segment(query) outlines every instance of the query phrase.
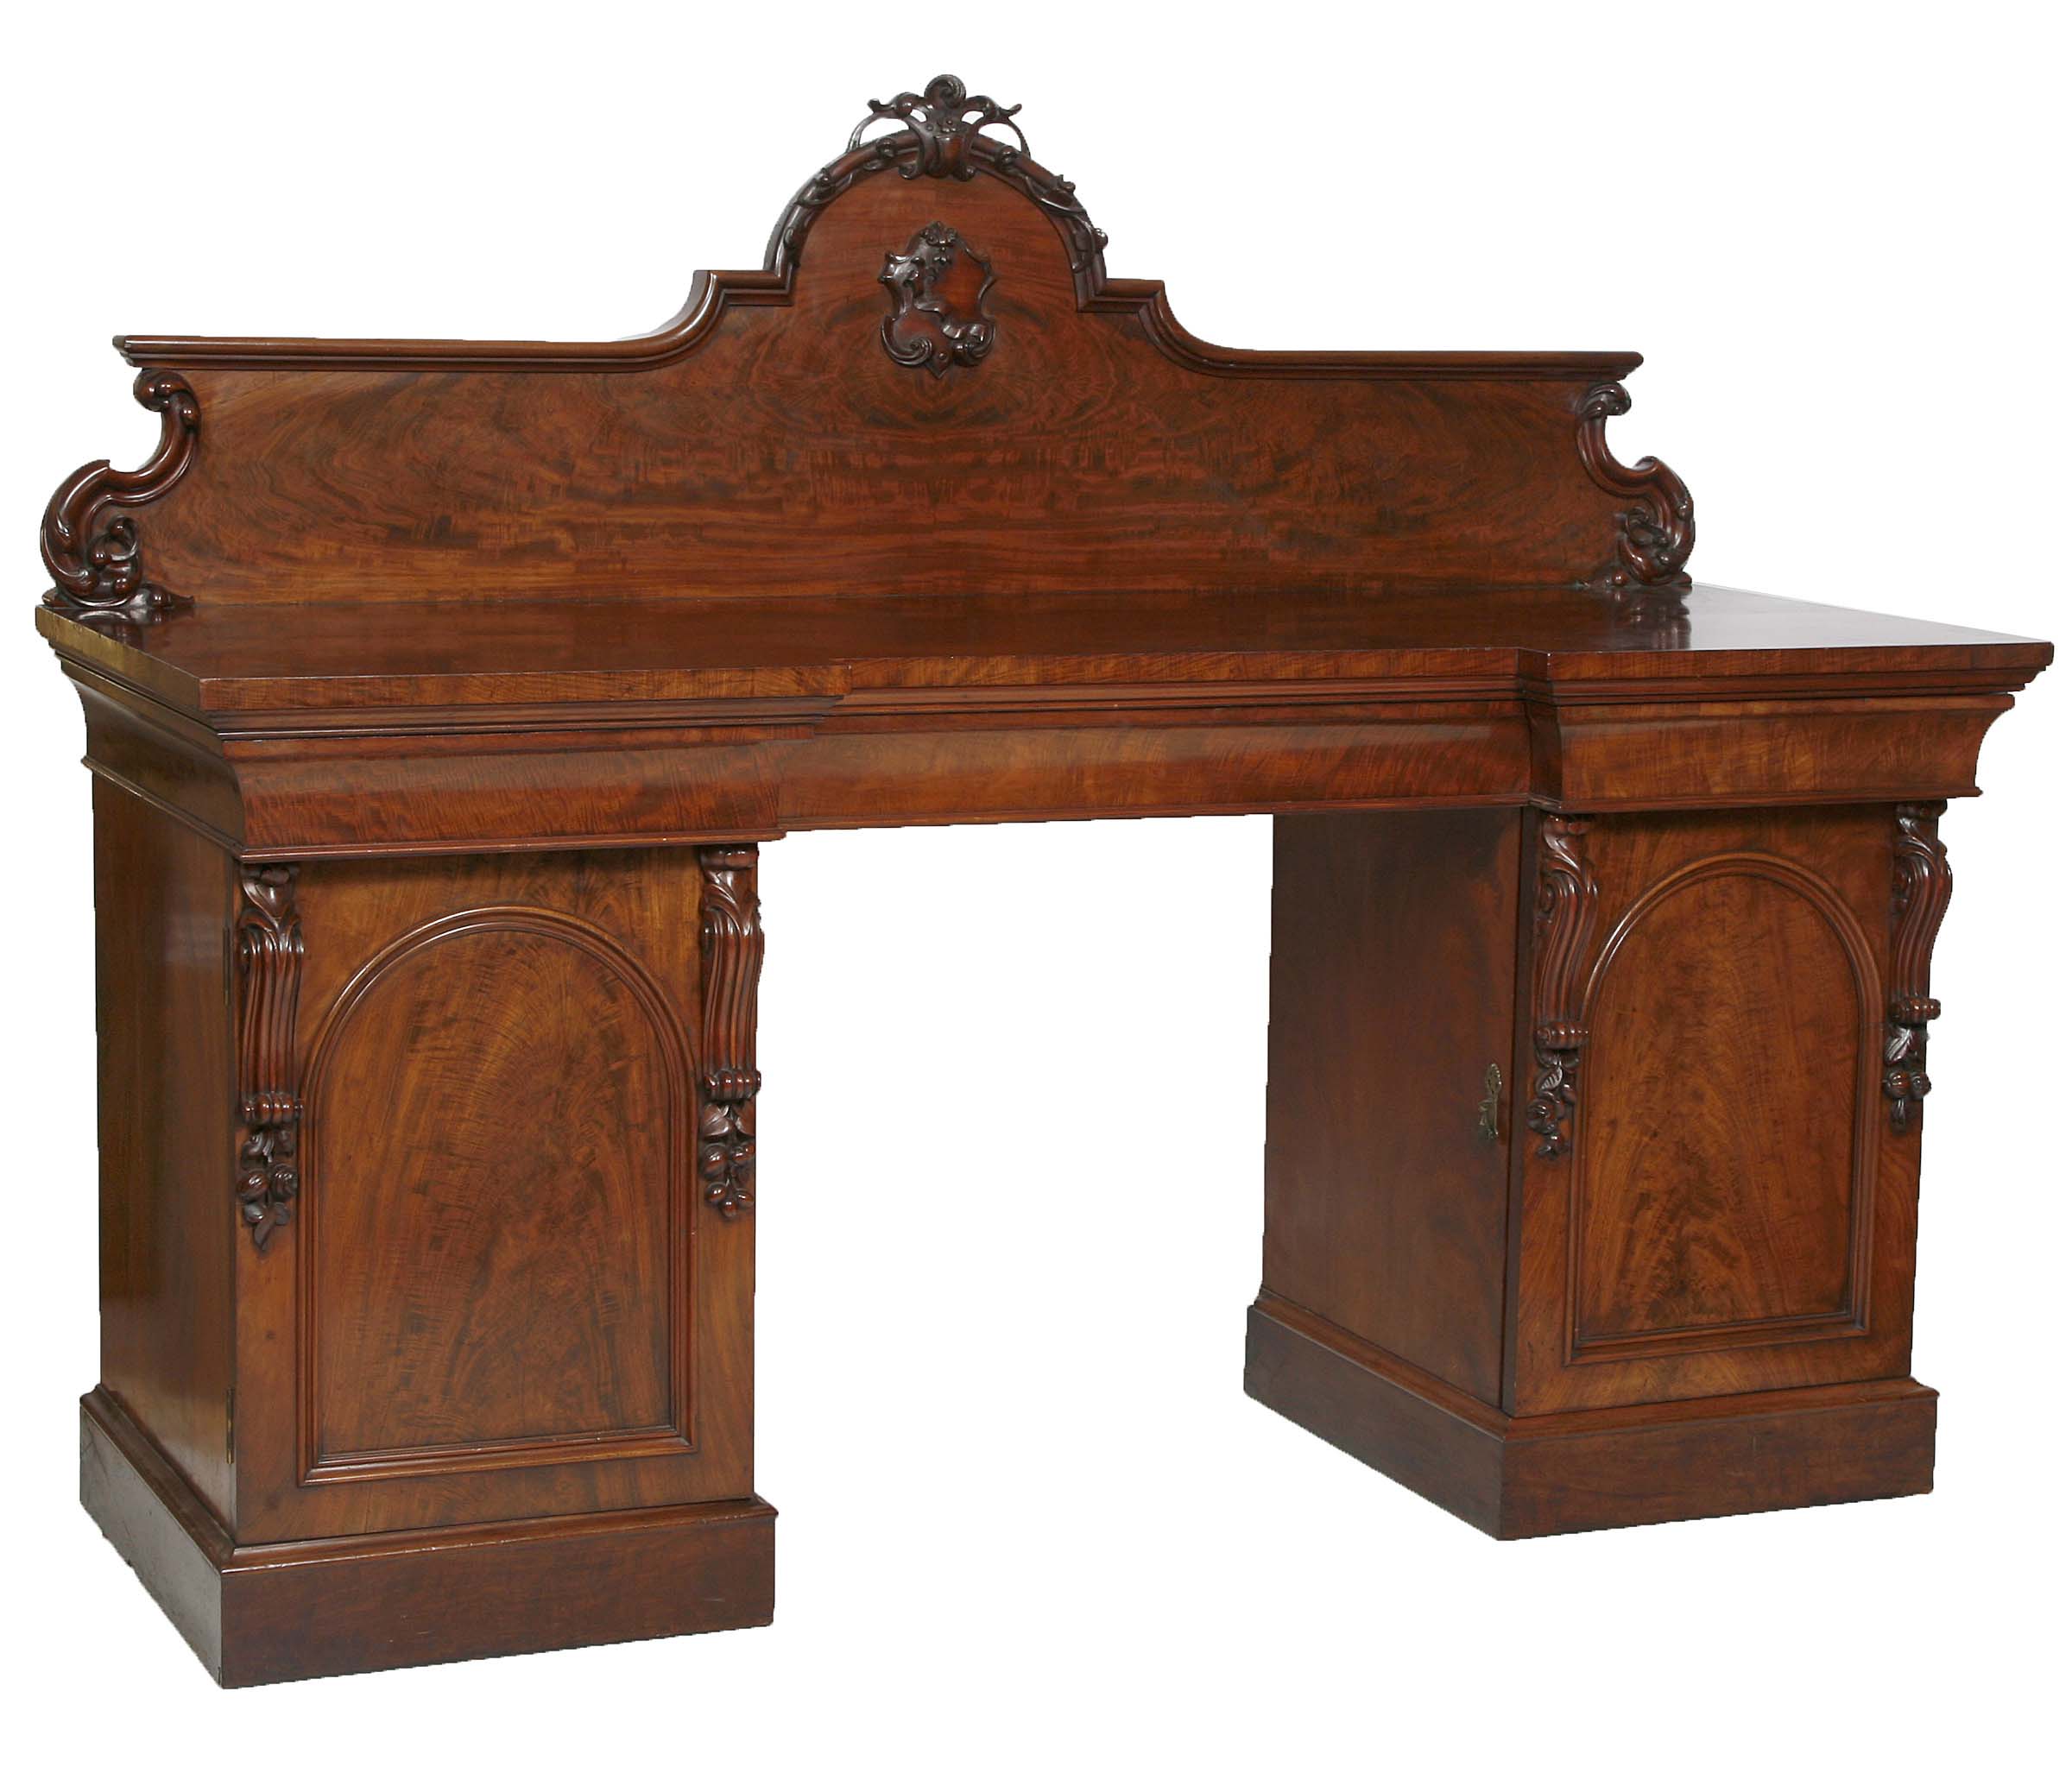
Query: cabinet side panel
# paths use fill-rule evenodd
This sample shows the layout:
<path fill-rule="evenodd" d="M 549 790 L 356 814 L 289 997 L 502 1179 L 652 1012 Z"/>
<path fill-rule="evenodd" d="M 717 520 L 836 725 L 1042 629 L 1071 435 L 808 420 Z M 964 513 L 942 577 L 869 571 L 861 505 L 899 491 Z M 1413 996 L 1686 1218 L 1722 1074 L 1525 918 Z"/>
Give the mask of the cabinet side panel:
<path fill-rule="evenodd" d="M 228 854 L 124 791 L 98 779 L 94 783 L 102 1380 L 213 1510 L 227 1522 L 231 1503 L 227 1441 L 236 1136 L 231 1039 L 231 906 L 235 890 Z"/>
<path fill-rule="evenodd" d="M 1513 811 L 1470 811 L 1276 818 L 1267 1146 L 1266 1288 L 1491 1404 L 1500 1392 L 1507 1184 L 1501 1100 L 1484 1116 L 1488 1068 L 1507 1063 L 1512 1043 L 1519 816 Z"/>

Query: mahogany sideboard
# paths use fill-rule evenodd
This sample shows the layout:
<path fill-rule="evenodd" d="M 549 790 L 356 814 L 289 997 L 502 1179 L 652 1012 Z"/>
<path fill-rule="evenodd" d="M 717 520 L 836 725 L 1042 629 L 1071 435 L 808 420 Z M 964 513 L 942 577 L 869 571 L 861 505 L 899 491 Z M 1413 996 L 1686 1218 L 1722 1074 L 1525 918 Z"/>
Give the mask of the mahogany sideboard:
<path fill-rule="evenodd" d="M 118 340 L 162 439 L 141 469 L 81 468 L 51 502 L 39 625 L 84 700 L 96 827 L 101 1366 L 81 1418 L 85 1505 L 225 1685 L 763 1623 L 772 1617 L 774 1517 L 752 1476 L 756 1043 L 762 847 L 793 830 L 888 824 L 1264 811 L 1275 817 L 1263 1286 L 1251 1310 L 1244 1385 L 1254 1398 L 1484 1530 L 1508 1537 L 1917 1492 L 1930 1487 L 1936 1395 L 1911 1374 L 1915 1222 L 1948 800 L 1971 795 L 1983 734 L 2051 655 L 2044 643 L 1690 584 L 1691 495 L 1667 465 L 1610 451 L 1633 354 L 1317 354 L 1216 349 L 1179 327 L 1158 283 L 1114 279 L 1075 187 L 1034 161 L 1011 110 L 945 77 L 880 104 L 782 213 L 761 270 L 701 275 L 679 315 L 652 335 L 591 344 L 136 337 Z"/>

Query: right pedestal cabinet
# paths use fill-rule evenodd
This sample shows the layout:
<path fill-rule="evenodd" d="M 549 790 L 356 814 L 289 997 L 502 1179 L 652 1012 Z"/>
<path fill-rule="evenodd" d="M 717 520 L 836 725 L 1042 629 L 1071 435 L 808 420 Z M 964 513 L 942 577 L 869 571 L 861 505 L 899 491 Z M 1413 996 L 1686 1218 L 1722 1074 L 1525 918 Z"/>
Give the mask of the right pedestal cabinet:
<path fill-rule="evenodd" d="M 1909 1378 L 1921 1101 L 1927 1094 L 1928 956 L 1950 890 L 1936 803 L 1589 816 L 1491 809 L 1277 821 L 1264 1291 L 1254 1315 L 1247 1379 L 1254 1395 L 1471 1520 L 1507 1536 L 1926 1490 L 1931 1476 L 1935 1395 Z"/>

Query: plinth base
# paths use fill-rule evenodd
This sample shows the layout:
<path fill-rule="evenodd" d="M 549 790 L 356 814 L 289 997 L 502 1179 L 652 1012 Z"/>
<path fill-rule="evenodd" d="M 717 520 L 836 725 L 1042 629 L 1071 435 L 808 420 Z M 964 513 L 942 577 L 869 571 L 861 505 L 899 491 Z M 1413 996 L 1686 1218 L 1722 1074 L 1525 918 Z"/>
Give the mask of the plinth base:
<path fill-rule="evenodd" d="M 1278 1297 L 1264 1294 L 1249 1312 L 1245 1390 L 1260 1402 L 1487 1532 L 1507 1539 L 1928 1492 L 1932 1487 L 1936 1393 L 1909 1378 L 1513 1418 Z"/>
<path fill-rule="evenodd" d="M 215 1677 L 230 1687 L 768 1624 L 774 1612 L 774 1510 L 761 1499 L 238 1547 L 114 1400 L 98 1390 L 82 1399 L 81 1501 Z"/>

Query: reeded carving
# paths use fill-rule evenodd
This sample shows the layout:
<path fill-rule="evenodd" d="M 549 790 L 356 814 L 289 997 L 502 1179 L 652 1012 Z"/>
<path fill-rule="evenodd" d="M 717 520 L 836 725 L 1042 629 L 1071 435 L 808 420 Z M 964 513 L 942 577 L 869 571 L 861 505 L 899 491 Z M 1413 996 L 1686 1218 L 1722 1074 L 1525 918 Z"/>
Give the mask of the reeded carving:
<path fill-rule="evenodd" d="M 755 1101 L 761 1082 L 755 1055 L 758 985 L 764 944 L 756 885 L 757 850 L 753 847 L 700 849 L 698 855 L 703 875 L 701 912 L 702 1020 L 698 1164 L 704 1199 L 729 1220 L 754 1207 Z"/>
<path fill-rule="evenodd" d="M 124 472 L 104 459 L 80 468 L 62 483 L 48 504 L 41 527 L 41 551 L 54 586 L 44 596 L 45 604 L 92 622 L 144 622 L 188 603 L 188 599 L 148 582 L 135 521 L 120 512 L 148 502 L 170 490 L 191 465 L 198 446 L 199 407 L 190 383 L 171 370 L 146 369 L 133 384 L 137 402 L 161 417 L 159 446 L 142 468 Z"/>
<path fill-rule="evenodd" d="M 922 367 L 938 378 L 954 366 L 976 366 L 989 351 L 995 340 L 994 319 L 985 302 L 995 281 L 989 260 L 942 223 L 931 223 L 908 243 L 905 253 L 889 252 L 879 281 L 887 287 L 894 311 L 882 322 L 881 338 L 891 358 L 904 366 Z"/>
<path fill-rule="evenodd" d="M 1932 949 L 1950 897 L 1954 877 L 1936 829 L 1947 803 L 1936 801 L 1896 805 L 1893 886 L 1893 931 L 1884 1089 L 1894 1131 L 1905 1132 L 1918 1118 L 1919 1106 L 1932 1088 L 1924 1065 L 1929 1022 L 1940 1015 L 1940 1003 L 1928 993 Z"/>
<path fill-rule="evenodd" d="M 1622 384 L 1605 382 L 1589 389 L 1579 411 L 1578 446 L 1592 481 L 1608 494 L 1636 500 L 1617 515 L 1613 557 L 1586 585 L 1610 596 L 1620 607 L 1646 617 L 1675 613 L 1692 582 L 1684 568 L 1696 540 L 1691 495 L 1679 476 L 1655 457 L 1644 457 L 1630 469 L 1612 456 L 1606 437 L 1607 420 L 1631 410 L 1631 396 Z"/>
<path fill-rule="evenodd" d="M 1027 137 L 1012 120 L 1021 106 L 1001 106 L 988 97 L 969 95 L 962 80 L 944 74 L 931 80 L 920 93 L 903 92 L 888 101 L 867 100 L 869 113 L 853 130 L 843 155 L 820 169 L 799 191 L 775 228 L 768 264 L 772 271 L 787 271 L 819 211 L 865 176 L 897 165 L 906 180 L 926 176 L 968 181 L 982 168 L 1017 188 L 1048 214 L 1065 235 L 1074 274 L 1090 287 L 1096 262 L 1107 242 L 1105 233 L 1093 225 L 1071 181 L 1043 169 L 1029 158 Z M 862 132 L 876 123 L 897 122 L 900 128 L 865 142 Z M 1014 136 L 1011 143 L 980 132 L 991 125 L 1003 126 Z"/>
<path fill-rule="evenodd" d="M 240 1215 L 256 1247 L 263 1249 L 275 1228 L 291 1223 L 298 1190 L 297 1141 L 301 1109 L 294 1074 L 295 1016 L 304 947 L 294 903 L 294 867 L 247 867 L 240 872 L 243 904 L 235 929 L 240 993 L 237 1056 L 240 1113 L 244 1129 L 239 1150 L 237 1195 Z"/>
<path fill-rule="evenodd" d="M 1527 1127 L 1539 1138 L 1541 1155 L 1556 1158 L 1570 1151 L 1570 1120 L 1577 1102 L 1576 1078 L 1588 1034 L 1582 1019 L 1586 958 L 1595 926 L 1598 887 L 1584 849 L 1591 818 L 1547 814 L 1539 820 L 1540 847 L 1535 910 L 1532 1013 L 1534 1049 L 1538 1072 L 1526 1113 Z"/>

